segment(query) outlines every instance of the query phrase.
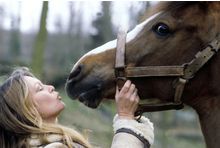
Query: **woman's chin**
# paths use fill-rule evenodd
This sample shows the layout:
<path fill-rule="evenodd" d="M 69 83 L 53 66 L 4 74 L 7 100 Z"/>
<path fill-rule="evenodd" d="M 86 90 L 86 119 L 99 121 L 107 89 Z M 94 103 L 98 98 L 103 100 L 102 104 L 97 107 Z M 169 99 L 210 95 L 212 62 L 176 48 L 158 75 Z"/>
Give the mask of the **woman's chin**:
<path fill-rule="evenodd" d="M 65 104 L 62 100 L 61 102 L 61 111 L 64 110 L 66 105 Z"/>

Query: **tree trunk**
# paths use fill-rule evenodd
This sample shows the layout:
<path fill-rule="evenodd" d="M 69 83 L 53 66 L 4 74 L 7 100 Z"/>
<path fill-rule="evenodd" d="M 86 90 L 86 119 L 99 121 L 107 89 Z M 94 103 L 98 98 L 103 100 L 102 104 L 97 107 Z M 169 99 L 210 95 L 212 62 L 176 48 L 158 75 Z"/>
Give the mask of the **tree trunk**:
<path fill-rule="evenodd" d="M 34 51 L 33 52 L 31 67 L 33 71 L 33 72 L 39 79 L 43 78 L 43 74 L 44 68 L 43 70 L 44 60 L 44 49 L 46 44 L 47 34 L 46 24 L 48 8 L 48 1 L 43 1 L 43 3 L 41 15 L 40 24 L 40 28 L 35 40 L 33 48 Z"/>

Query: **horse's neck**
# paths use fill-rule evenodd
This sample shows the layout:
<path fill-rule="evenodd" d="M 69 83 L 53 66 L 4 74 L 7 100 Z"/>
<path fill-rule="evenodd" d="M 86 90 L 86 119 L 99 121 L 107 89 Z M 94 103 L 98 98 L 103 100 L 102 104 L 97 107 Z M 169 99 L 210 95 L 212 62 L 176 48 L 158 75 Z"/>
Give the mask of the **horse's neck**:
<path fill-rule="evenodd" d="M 197 110 L 198 114 L 199 114 L 200 122 L 203 133 L 207 146 L 207 148 L 219 148 L 220 144 L 220 98 L 214 98 L 219 100 L 213 101 L 210 105 L 206 107 L 206 110 L 200 111 Z"/>

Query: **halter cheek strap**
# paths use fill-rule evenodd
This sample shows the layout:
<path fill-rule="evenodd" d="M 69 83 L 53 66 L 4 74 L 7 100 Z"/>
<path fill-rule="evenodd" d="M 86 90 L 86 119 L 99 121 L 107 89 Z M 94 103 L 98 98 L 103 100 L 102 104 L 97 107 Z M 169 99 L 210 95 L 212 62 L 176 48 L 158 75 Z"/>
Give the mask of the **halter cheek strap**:
<path fill-rule="evenodd" d="M 172 77 L 177 77 L 175 81 L 173 83 L 173 87 L 175 91 L 173 102 L 166 102 L 159 100 L 158 103 L 148 104 L 139 104 L 139 106 L 136 112 L 136 115 L 140 115 L 144 112 L 149 112 L 166 110 L 175 109 L 181 109 L 184 107 L 181 99 L 184 89 L 185 86 L 188 81 L 195 76 L 196 72 L 198 72 L 200 68 L 201 68 L 217 53 L 220 47 L 220 35 L 217 35 L 215 39 L 210 43 L 208 44 L 206 48 L 201 51 L 200 51 L 195 55 L 194 59 L 189 62 L 182 65 L 172 66 L 156 66 L 134 67 L 126 67 L 125 62 L 125 51 L 126 37 L 127 31 L 121 29 L 118 34 L 117 39 L 116 57 L 115 64 L 115 75 L 117 84 L 120 90 L 124 83 L 127 78 L 142 77 L 163 77 L 167 76 Z"/>
<path fill-rule="evenodd" d="M 125 61 L 125 50 L 126 36 L 127 34 L 125 30 L 121 29 L 120 29 L 118 34 L 117 37 L 117 44 L 116 55 L 115 66 L 115 70 L 116 82 L 119 89 L 121 89 L 123 86 L 127 78 L 125 70 L 126 70 Z"/>

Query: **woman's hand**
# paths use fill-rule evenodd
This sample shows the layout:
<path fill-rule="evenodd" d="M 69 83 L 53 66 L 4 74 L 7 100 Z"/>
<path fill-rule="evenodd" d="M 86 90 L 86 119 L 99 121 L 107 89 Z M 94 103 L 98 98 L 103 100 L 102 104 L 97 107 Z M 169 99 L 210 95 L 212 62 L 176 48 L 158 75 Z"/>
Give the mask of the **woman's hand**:
<path fill-rule="evenodd" d="M 132 119 L 134 119 L 134 114 L 138 106 L 139 100 L 140 100 L 138 95 L 137 93 L 137 89 L 134 84 L 132 84 L 130 80 L 127 80 L 126 82 L 120 91 L 116 87 L 116 93 L 115 97 L 116 101 L 116 105 L 117 111 L 119 118 Z"/>

